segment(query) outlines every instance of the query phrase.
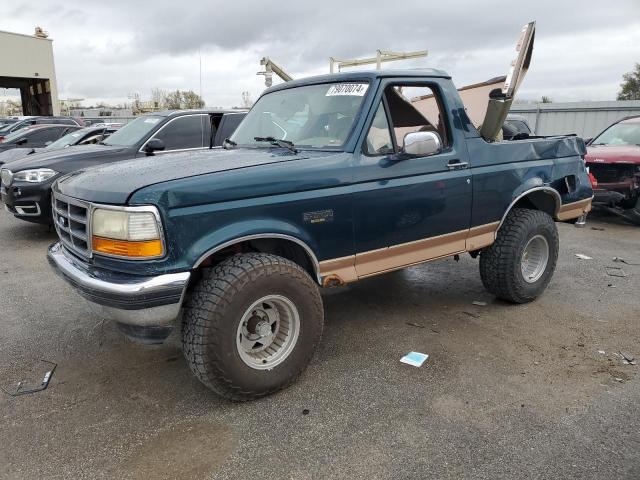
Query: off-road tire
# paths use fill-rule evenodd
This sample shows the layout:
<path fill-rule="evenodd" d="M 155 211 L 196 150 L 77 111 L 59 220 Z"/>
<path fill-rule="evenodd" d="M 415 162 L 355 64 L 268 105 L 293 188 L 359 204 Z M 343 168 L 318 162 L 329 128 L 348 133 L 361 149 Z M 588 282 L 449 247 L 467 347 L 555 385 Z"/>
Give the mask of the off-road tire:
<path fill-rule="evenodd" d="M 318 287 L 306 271 L 291 261 L 275 255 L 258 253 L 233 255 L 212 268 L 205 269 L 201 278 L 188 295 L 183 318 L 183 353 L 191 370 L 202 383 L 221 396 L 234 401 L 245 401 L 268 395 L 286 387 L 296 380 L 309 363 L 320 341 L 323 327 L 323 306 Z M 251 304 L 262 297 L 273 294 L 285 296 L 293 302 L 299 313 L 300 329 L 295 345 L 285 360 L 270 370 L 257 370 L 244 363 L 239 354 L 236 339 L 239 324 L 244 313 Z"/>
<path fill-rule="evenodd" d="M 487 290 L 498 298 L 515 303 L 527 303 L 537 298 L 546 288 L 554 272 L 558 255 L 559 240 L 556 226 L 551 216 L 544 212 L 536 210 L 520 208 L 515 208 L 508 214 L 497 235 L 496 241 L 489 247 L 483 250 L 480 255 L 480 272 L 482 283 Z M 538 280 L 532 283 L 528 283 L 522 274 L 521 263 L 523 252 L 528 242 L 536 235 L 542 235 L 546 239 L 549 249 L 549 256 L 544 272 Z"/>

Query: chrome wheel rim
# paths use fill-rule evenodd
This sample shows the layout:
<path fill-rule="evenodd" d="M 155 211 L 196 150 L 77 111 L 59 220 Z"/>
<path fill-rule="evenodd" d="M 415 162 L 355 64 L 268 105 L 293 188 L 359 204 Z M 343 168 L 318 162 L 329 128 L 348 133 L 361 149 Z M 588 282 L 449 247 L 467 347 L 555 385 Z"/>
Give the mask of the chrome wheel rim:
<path fill-rule="evenodd" d="M 259 370 L 266 370 L 271 369 L 281 363 L 289 356 L 296 344 L 300 329 L 300 319 L 298 311 L 294 303 L 289 299 L 280 295 L 268 295 L 254 302 L 244 313 L 238 326 L 236 338 L 237 351 L 243 362 L 250 367 Z"/>
<path fill-rule="evenodd" d="M 533 283 L 540 279 L 544 273 L 549 259 L 549 246 L 546 238 L 542 235 L 536 235 L 529 240 L 523 251 L 521 261 L 521 269 L 524 280 L 529 283 Z"/>

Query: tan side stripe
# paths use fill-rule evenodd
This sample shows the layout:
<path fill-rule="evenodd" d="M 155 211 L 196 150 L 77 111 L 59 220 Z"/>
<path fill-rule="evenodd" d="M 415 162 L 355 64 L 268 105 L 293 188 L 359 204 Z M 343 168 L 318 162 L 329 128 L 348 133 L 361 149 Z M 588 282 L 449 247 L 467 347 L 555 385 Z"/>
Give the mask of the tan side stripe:
<path fill-rule="evenodd" d="M 469 251 L 477 250 L 492 244 L 495 240 L 496 232 L 501 222 L 497 221 L 492 223 L 474 227 L 469 230 L 469 234 L 466 241 L 466 250 Z"/>
<path fill-rule="evenodd" d="M 425 261 L 431 259 L 444 256 L 465 250 L 465 239 L 469 230 L 462 230 L 452 233 L 392 246 L 368 252 L 356 254 L 356 270 L 359 277 L 365 276 L 395 269 Z"/>
<path fill-rule="evenodd" d="M 394 270 L 467 251 L 475 250 L 492 244 L 495 239 L 495 234 L 500 222 L 492 223 L 438 236 L 360 253 L 350 256 L 327 260 L 320 262 L 320 275 L 325 286 L 352 282 L 362 278 Z"/>
<path fill-rule="evenodd" d="M 558 215 L 558 220 L 563 221 L 579 217 L 585 213 L 587 213 L 591 210 L 592 198 L 582 200 L 562 205 L 559 210 Z"/>
<path fill-rule="evenodd" d="M 339 284 L 352 282 L 358 279 L 355 267 L 355 255 L 323 261 L 319 263 L 320 269 L 320 275 L 323 280 L 323 285 L 326 286 L 332 282 L 335 282 Z"/>

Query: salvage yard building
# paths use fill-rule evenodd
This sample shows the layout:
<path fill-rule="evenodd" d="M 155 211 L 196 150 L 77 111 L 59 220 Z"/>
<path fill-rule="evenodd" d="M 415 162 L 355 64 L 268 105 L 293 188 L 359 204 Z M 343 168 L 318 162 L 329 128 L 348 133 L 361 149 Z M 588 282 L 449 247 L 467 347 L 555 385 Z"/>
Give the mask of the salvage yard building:
<path fill-rule="evenodd" d="M 0 88 L 19 89 L 23 108 L 23 115 L 60 115 L 56 81 L 52 42 L 41 29 L 37 27 L 35 35 L 27 35 L 0 31 L 0 49 L 3 53 L 0 63 Z"/>

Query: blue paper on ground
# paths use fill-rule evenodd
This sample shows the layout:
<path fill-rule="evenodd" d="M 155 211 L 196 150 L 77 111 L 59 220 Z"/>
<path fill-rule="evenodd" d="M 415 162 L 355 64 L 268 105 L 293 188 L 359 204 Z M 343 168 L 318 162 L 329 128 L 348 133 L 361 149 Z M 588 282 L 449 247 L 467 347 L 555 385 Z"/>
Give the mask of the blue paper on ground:
<path fill-rule="evenodd" d="M 428 359 L 429 355 L 417 352 L 411 352 L 401 358 L 400 361 L 407 364 L 417 367 L 419 367 Z"/>

